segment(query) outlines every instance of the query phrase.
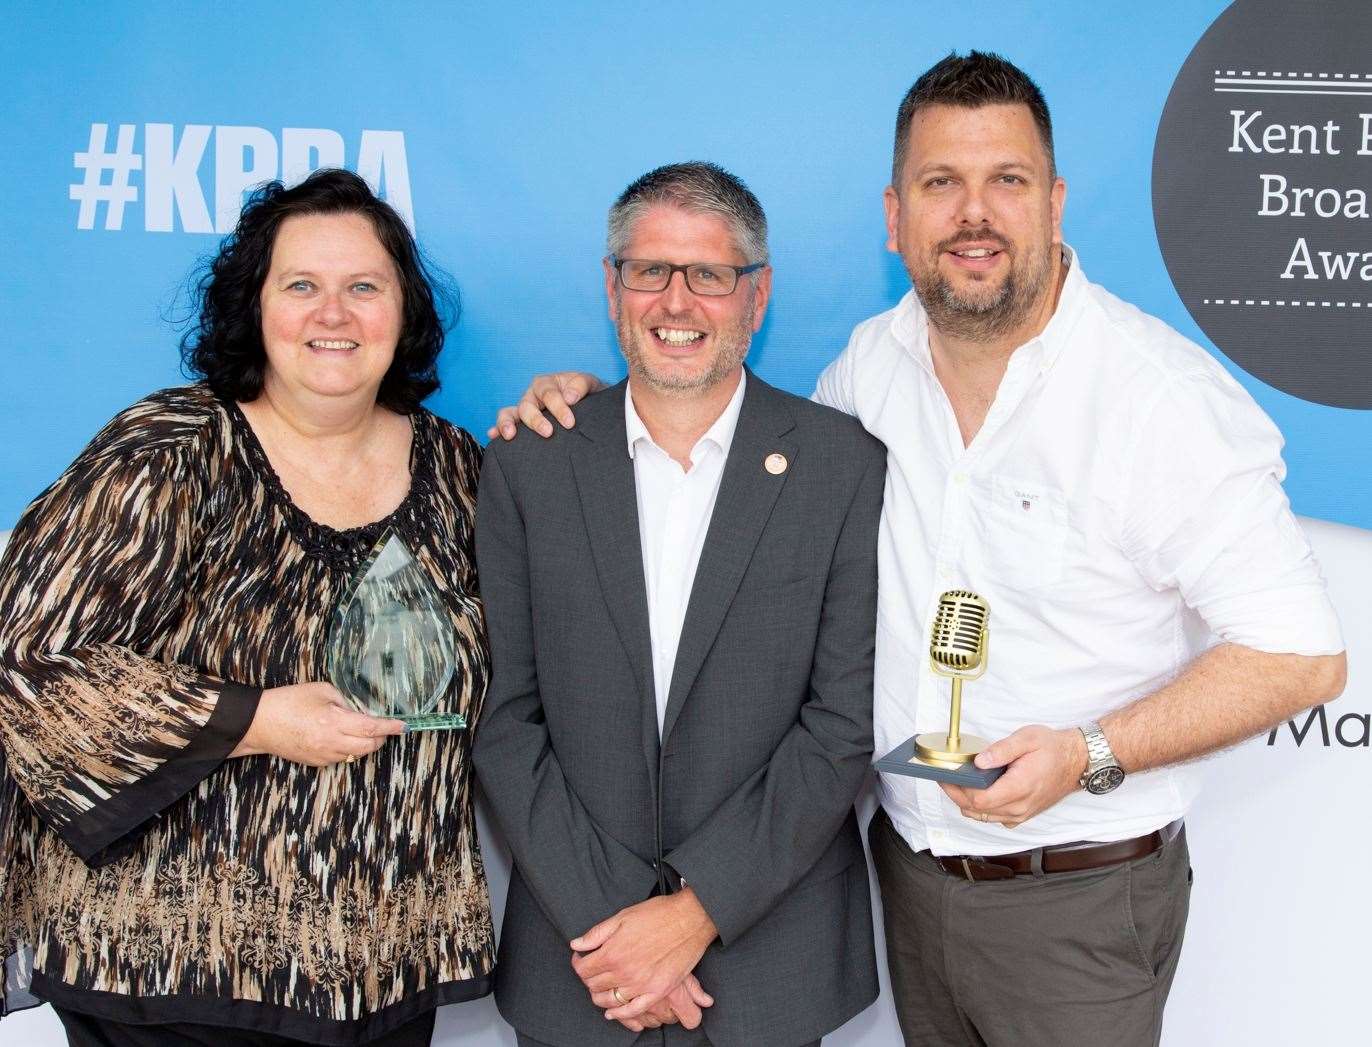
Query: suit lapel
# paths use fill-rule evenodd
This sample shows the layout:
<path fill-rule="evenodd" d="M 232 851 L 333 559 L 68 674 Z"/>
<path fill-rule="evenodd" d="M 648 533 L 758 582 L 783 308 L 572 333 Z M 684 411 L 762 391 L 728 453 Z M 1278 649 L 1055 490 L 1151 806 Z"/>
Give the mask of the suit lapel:
<path fill-rule="evenodd" d="M 794 420 L 781 395 L 749 372 L 737 425 L 691 591 L 674 666 L 662 733 L 664 745 L 722 624 L 778 496 L 784 486 L 796 454 L 796 444 L 779 437 L 794 428 Z M 768 471 L 763 462 L 776 452 L 785 456 L 789 467 L 777 475 Z"/>
<path fill-rule="evenodd" d="M 633 462 L 627 452 L 624 412 L 625 382 L 585 401 L 578 409 L 578 425 L 570 435 L 570 456 L 583 515 L 601 589 L 617 634 L 629 659 L 640 694 L 644 754 L 654 795 L 656 795 L 659 745 L 652 654 Z"/>

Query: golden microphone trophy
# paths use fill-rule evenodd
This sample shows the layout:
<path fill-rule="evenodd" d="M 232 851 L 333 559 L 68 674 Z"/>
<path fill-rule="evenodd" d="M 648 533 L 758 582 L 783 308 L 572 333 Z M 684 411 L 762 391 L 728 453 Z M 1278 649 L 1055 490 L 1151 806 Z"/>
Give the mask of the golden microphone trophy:
<path fill-rule="evenodd" d="M 983 598 L 967 590 L 950 590 L 941 595 L 931 631 L 929 663 L 935 673 L 951 679 L 951 706 L 947 732 L 920 733 L 875 762 L 878 770 L 981 788 L 988 786 L 1003 773 L 1003 768 L 979 769 L 973 762 L 976 755 L 990 744 L 985 740 L 961 733 L 962 690 L 964 682 L 978 679 L 986 672 L 989 641 L 989 606 Z"/>

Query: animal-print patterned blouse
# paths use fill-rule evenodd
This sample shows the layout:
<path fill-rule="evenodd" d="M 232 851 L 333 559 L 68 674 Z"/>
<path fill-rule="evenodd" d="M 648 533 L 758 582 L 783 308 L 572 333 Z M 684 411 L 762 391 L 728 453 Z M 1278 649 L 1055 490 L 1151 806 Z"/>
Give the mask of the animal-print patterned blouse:
<path fill-rule="evenodd" d="M 8 1008 L 32 1002 L 20 992 L 30 975 L 35 996 L 123 1022 L 192 1021 L 249 1028 L 331 1044 L 362 1043 L 435 1006 L 488 993 L 495 964 L 491 916 L 471 804 L 471 731 L 426 731 L 391 739 L 374 755 L 318 769 L 264 755 L 227 759 L 251 722 L 261 688 L 325 679 L 323 650 L 333 608 L 350 575 L 387 527 L 394 528 L 427 571 L 450 610 L 458 639 L 459 670 L 439 711 L 458 711 L 475 724 L 490 671 L 472 549 L 480 449 L 471 436 L 422 410 L 412 416 L 411 490 L 386 520 L 344 532 L 318 525 L 292 504 L 240 410 L 198 385 L 156 393 L 117 416 L 19 520 L 0 568 L 0 950 L 8 960 Z"/>

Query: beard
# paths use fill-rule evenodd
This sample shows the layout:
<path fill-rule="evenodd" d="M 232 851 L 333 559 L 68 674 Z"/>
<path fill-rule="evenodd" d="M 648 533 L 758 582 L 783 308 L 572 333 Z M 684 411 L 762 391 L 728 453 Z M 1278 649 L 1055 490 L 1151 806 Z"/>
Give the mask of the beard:
<path fill-rule="evenodd" d="M 675 366 L 661 367 L 649 362 L 652 355 L 644 349 L 643 339 L 655 339 L 650 327 L 673 324 L 700 329 L 693 318 L 668 316 L 658 317 L 658 324 L 645 325 L 643 331 L 632 326 L 623 307 L 622 292 L 616 294 L 616 329 L 621 351 L 628 364 L 630 373 L 657 391 L 678 394 L 697 392 L 711 388 L 730 375 L 743 363 L 749 349 L 755 312 L 754 291 L 750 286 L 746 310 L 738 320 L 707 335 L 714 343 L 714 356 L 702 369 L 688 370 Z"/>
<path fill-rule="evenodd" d="M 1003 252 L 1010 247 L 1009 242 L 997 234 L 967 232 L 935 245 L 932 260 L 925 266 L 906 265 L 919 299 L 934 326 L 952 337 L 976 343 L 996 341 L 1020 326 L 1040 302 L 1050 276 L 1052 252 L 1057 248 L 1051 242 L 1042 253 L 1028 252 L 1022 258 L 1014 255 L 1009 272 L 997 286 L 988 281 L 959 288 L 943 275 L 938 264 L 942 254 L 962 243 L 995 241 Z"/>

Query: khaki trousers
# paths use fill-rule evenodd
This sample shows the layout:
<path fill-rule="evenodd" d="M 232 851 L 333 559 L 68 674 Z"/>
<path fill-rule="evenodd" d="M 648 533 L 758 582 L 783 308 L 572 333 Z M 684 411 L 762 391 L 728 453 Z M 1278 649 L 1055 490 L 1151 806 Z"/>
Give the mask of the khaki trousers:
<path fill-rule="evenodd" d="M 1163 1009 L 1180 954 L 1189 903 L 1190 870 L 1184 830 L 1162 849 L 1140 859 L 1100 869 L 974 883 L 945 873 L 926 852 L 913 852 L 880 809 L 869 826 L 869 840 L 881 888 L 889 971 L 897 1013 L 906 1044 L 933 1047 L 1155 1047 L 1160 1041 Z"/>

